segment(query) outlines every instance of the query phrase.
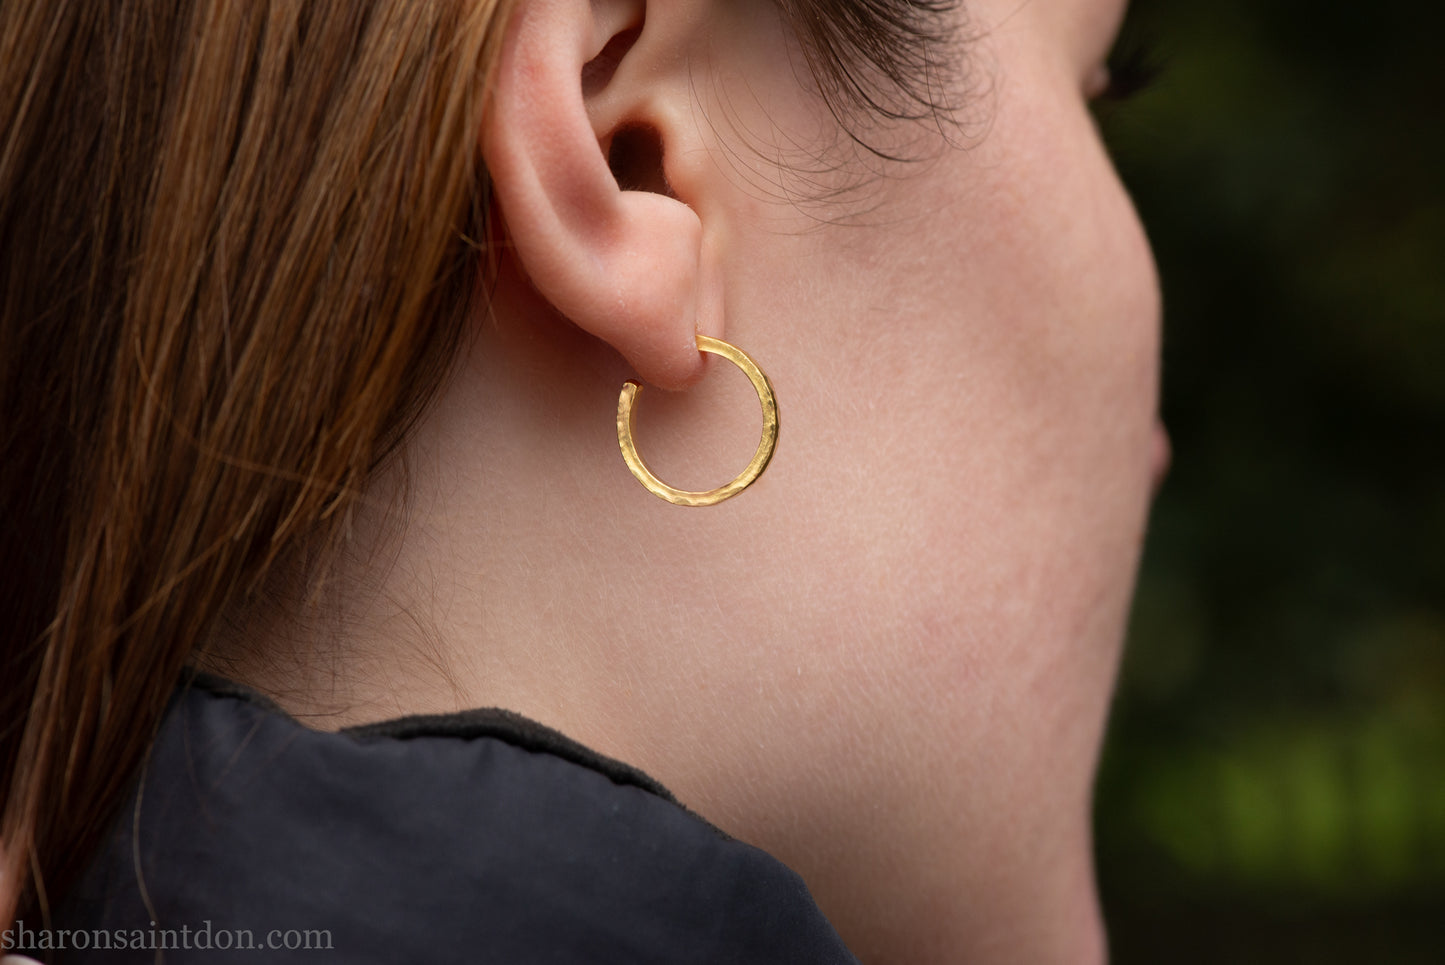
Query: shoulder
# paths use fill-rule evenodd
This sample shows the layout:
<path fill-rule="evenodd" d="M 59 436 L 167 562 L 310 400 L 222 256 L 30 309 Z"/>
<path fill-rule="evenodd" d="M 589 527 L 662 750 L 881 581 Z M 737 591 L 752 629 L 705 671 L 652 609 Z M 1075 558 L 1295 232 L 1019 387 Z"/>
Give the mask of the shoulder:
<path fill-rule="evenodd" d="M 285 938 L 328 944 L 351 961 L 655 962 L 853 962 L 797 875 L 760 850 L 731 838 L 682 808 L 657 781 L 523 717 L 497 710 L 401 719 L 332 734 L 310 730 L 247 690 L 216 678 L 198 677 L 177 693 L 134 792 L 104 849 L 63 911 L 64 925 L 117 932 L 175 931 L 166 958 L 189 961 L 180 931 L 226 933 L 226 941 L 285 953 Z M 191 953 L 213 961 L 215 948 Z"/>

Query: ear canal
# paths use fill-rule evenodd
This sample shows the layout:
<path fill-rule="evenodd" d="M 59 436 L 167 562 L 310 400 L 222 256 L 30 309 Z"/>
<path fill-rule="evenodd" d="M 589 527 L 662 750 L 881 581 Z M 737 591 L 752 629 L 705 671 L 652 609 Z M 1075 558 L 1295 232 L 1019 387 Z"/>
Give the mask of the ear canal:
<path fill-rule="evenodd" d="M 646 126 L 632 126 L 615 133 L 607 152 L 608 164 L 620 190 L 649 192 L 677 199 L 665 174 L 664 151 L 661 136 L 654 128 Z"/>

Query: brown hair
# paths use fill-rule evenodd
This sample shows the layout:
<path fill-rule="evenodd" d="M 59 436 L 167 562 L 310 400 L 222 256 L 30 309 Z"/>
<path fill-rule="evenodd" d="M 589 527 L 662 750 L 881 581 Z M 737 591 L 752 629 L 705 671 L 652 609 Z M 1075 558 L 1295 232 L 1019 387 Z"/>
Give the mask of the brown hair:
<path fill-rule="evenodd" d="M 231 608 L 252 601 L 278 564 L 327 544 L 369 475 L 394 448 L 445 377 L 485 267 L 479 240 L 487 238 L 487 182 L 477 152 L 487 80 L 513 0 L 319 0 L 0 3 L 0 520 L 2 683 L 0 690 L 0 836 L 6 850 L 0 886 L 0 921 L 38 912 L 81 871 L 139 764 L 183 667 Z M 829 104 L 903 115 L 927 98 L 926 62 L 911 52 L 937 0 L 786 0 Z M 851 56 L 898 89 L 898 98 L 880 102 L 847 66 Z"/>
<path fill-rule="evenodd" d="M 454 351 L 482 260 L 466 239 L 485 237 L 484 177 L 476 156 L 484 78 L 504 25 L 505 2 L 146 2 L 4 4 L 0 22 L 0 447 L 3 526 L 5 667 L 0 703 L 0 837 L 8 851 L 0 898 L 0 919 L 45 903 L 44 884 L 64 888 L 96 842 L 146 746 L 185 662 L 226 608 L 255 587 L 278 557 L 325 531 L 434 392 Z"/>

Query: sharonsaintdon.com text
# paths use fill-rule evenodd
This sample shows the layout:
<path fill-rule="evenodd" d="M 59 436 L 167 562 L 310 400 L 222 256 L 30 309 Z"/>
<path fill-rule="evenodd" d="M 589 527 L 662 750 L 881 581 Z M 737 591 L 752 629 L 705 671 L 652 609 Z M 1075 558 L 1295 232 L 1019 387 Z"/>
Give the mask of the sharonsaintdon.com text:
<path fill-rule="evenodd" d="M 215 928 L 209 919 L 199 926 L 183 925 L 177 928 L 160 927 L 152 920 L 148 928 L 82 929 L 29 928 L 22 919 L 0 935 L 0 948 L 7 952 L 66 950 L 258 950 L 333 950 L 332 935 L 330 929 L 283 929 Z"/>

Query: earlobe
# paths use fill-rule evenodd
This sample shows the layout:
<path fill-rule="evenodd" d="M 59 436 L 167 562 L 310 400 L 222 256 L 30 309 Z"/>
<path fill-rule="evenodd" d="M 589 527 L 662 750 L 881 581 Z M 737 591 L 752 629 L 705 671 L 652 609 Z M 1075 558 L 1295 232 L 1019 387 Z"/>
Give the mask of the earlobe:
<path fill-rule="evenodd" d="M 694 339 L 699 333 L 721 338 L 721 288 L 701 220 L 685 200 L 674 197 L 663 166 L 668 153 L 682 150 L 679 128 L 648 112 L 668 110 L 667 97 L 688 95 L 688 83 L 677 83 L 667 70 L 637 69 L 628 61 L 646 57 L 648 29 L 642 0 L 533 0 L 519 8 L 509 29 L 494 84 L 492 106 L 483 135 L 483 152 L 516 257 L 537 290 L 572 323 L 614 346 L 647 382 L 666 388 L 681 388 L 700 377 L 703 363 Z"/>

